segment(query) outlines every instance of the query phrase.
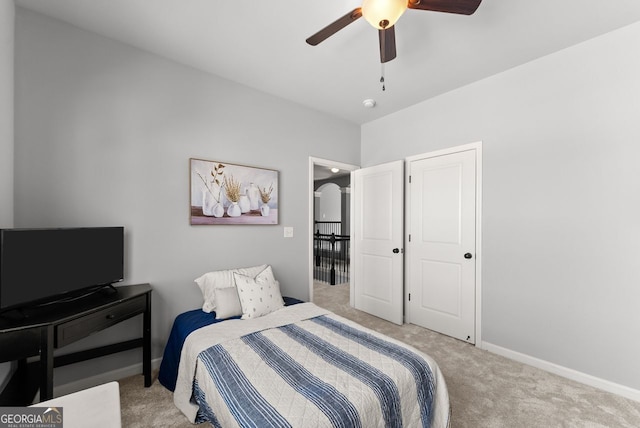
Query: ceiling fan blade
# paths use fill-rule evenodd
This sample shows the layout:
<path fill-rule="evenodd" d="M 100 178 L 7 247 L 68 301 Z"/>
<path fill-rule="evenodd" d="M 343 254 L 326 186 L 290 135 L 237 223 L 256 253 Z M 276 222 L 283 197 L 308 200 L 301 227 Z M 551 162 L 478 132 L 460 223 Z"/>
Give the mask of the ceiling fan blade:
<path fill-rule="evenodd" d="M 469 15 L 473 14 L 479 6 L 482 0 L 409 0 L 408 5 L 409 9 L 414 9 L 434 11 L 451 13 Z"/>
<path fill-rule="evenodd" d="M 394 26 L 392 26 L 383 30 L 379 30 L 380 56 L 381 63 L 385 63 L 392 60 L 396 57 L 396 52 L 395 33 Z"/>
<path fill-rule="evenodd" d="M 310 45 L 314 46 L 318 44 L 348 25 L 358 19 L 362 16 L 362 12 L 361 8 L 357 8 L 343 16 L 319 31 L 305 40 Z"/>

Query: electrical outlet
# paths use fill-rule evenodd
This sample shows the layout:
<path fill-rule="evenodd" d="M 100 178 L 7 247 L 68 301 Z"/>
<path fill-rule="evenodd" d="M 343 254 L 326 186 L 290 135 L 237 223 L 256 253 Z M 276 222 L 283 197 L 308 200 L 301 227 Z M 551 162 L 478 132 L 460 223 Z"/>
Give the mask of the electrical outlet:
<path fill-rule="evenodd" d="M 284 227 L 284 237 L 287 238 L 291 238 L 294 236 L 294 232 L 293 227 Z"/>

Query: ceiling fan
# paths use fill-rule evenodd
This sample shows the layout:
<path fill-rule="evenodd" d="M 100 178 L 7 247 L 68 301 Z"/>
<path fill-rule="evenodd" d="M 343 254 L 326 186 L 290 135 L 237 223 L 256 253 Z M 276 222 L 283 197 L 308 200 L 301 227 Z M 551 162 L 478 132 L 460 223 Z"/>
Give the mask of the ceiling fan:
<path fill-rule="evenodd" d="M 407 8 L 412 9 L 453 13 L 467 15 L 473 14 L 479 6 L 482 0 L 363 0 L 361 7 L 356 8 L 306 39 L 307 44 L 315 46 L 356 20 L 363 16 L 371 25 L 379 30 L 380 58 L 382 64 L 392 60 L 396 57 L 395 34 L 394 25 Z"/>

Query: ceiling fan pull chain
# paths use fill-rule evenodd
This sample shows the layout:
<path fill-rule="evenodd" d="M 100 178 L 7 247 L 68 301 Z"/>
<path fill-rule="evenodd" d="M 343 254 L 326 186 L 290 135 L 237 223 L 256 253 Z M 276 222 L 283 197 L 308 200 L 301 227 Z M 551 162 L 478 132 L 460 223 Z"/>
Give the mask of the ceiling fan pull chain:
<path fill-rule="evenodd" d="M 385 63 L 381 64 L 381 75 L 380 82 L 382 85 L 382 91 L 385 91 L 386 89 L 385 85 L 384 70 L 384 64 Z"/>

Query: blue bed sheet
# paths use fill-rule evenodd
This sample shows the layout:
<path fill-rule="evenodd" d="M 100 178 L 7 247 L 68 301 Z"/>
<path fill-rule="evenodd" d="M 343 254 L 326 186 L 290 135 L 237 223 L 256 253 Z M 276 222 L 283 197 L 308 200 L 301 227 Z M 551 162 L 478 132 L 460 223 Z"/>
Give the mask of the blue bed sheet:
<path fill-rule="evenodd" d="M 165 349 L 159 372 L 158 380 L 164 386 L 171 391 L 175 390 L 182 347 L 188 335 L 192 332 L 200 328 L 223 321 L 225 320 L 215 320 L 215 312 L 207 313 L 200 309 L 196 309 L 178 315 L 175 320 L 168 340 Z M 283 297 L 286 306 L 302 303 L 302 301 L 291 297 Z M 241 316 L 236 316 L 229 319 L 237 319 Z"/>

